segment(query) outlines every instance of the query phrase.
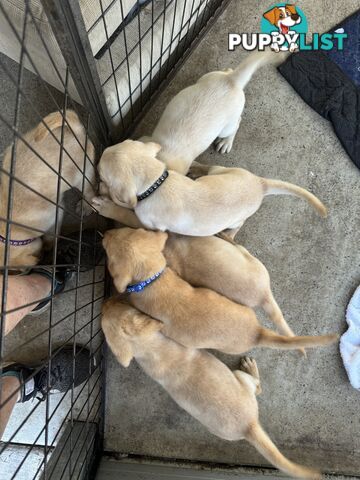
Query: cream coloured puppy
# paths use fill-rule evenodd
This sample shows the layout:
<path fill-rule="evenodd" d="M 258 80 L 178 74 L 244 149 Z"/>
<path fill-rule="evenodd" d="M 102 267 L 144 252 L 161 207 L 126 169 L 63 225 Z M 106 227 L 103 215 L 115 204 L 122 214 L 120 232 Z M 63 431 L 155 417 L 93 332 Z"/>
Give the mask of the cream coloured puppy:
<path fill-rule="evenodd" d="M 42 247 L 44 233 L 54 233 L 57 200 L 62 205 L 63 195 L 66 191 L 74 187 L 83 192 L 87 202 L 91 201 L 95 193 L 96 175 L 94 164 L 95 151 L 91 142 L 87 137 L 84 127 L 74 111 L 68 110 L 66 114 L 66 123 L 59 112 L 54 112 L 46 116 L 43 121 L 32 130 L 23 135 L 24 141 L 18 140 L 16 148 L 16 161 L 12 173 L 12 148 L 10 147 L 5 151 L 1 174 L 0 193 L 0 215 L 2 219 L 7 219 L 7 212 L 9 192 L 9 174 L 13 173 L 15 177 L 13 184 L 13 194 L 11 222 L 9 261 L 8 265 L 13 269 L 37 265 Z M 0 265 L 3 265 L 6 233 L 6 222 L 2 220 L 0 224 Z M 63 211 L 60 206 L 58 210 L 58 228 L 61 224 Z M 91 208 L 84 203 L 84 214 L 91 213 Z M 61 134 L 63 124 L 63 150 L 61 151 Z M 60 158 L 62 163 L 61 170 L 61 181 L 59 178 Z"/>
<path fill-rule="evenodd" d="M 211 290 L 203 288 L 194 288 L 178 276 L 174 271 L 167 267 L 163 251 L 168 235 L 162 232 L 155 232 L 138 229 L 123 228 L 106 232 L 102 241 L 108 257 L 108 267 L 116 288 L 120 294 L 130 290 L 129 300 L 134 307 L 164 323 L 163 333 L 187 347 L 216 349 L 229 354 L 240 354 L 248 351 L 257 346 L 264 346 L 272 348 L 292 349 L 318 346 L 332 343 L 338 338 L 335 334 L 316 337 L 285 337 L 260 326 L 254 311 L 250 308 L 235 303 Z M 143 286 L 139 291 L 129 287 L 142 282 Z"/>
<path fill-rule="evenodd" d="M 266 51 L 251 53 L 235 70 L 217 71 L 205 74 L 197 82 L 178 93 L 168 104 L 151 136 L 142 139 L 163 145 L 158 157 L 170 169 L 186 175 L 192 162 L 215 141 L 217 152 L 226 153 L 231 151 L 234 139 L 241 121 L 241 117 L 245 104 L 244 88 L 258 68 L 267 63 L 281 63 L 285 58 L 285 54 Z"/>
<path fill-rule="evenodd" d="M 256 396 L 261 391 L 259 374 L 255 360 L 247 358 L 242 359 L 239 370 L 231 371 L 226 365 L 209 353 L 185 347 L 163 335 L 160 331 L 162 327 L 161 323 L 139 312 L 130 306 L 114 298 L 103 304 L 102 327 L 107 341 L 115 356 L 122 365 L 127 367 L 134 357 L 146 373 L 163 387 L 177 404 L 206 427 L 212 434 L 229 441 L 247 440 L 272 464 L 289 475 L 296 477 L 316 479 L 321 477 L 319 472 L 296 464 L 285 458 L 260 426 Z"/>
<path fill-rule="evenodd" d="M 164 164 L 156 158 L 161 148 L 158 144 L 128 140 L 117 145 L 107 148 L 101 158 L 99 165 L 99 173 L 108 190 L 110 198 L 118 205 L 127 205 L 134 209 L 141 223 L 149 229 L 165 231 L 194 236 L 209 236 L 228 229 L 237 229 L 259 209 L 265 196 L 287 194 L 305 198 L 321 215 L 326 216 L 326 208 L 317 197 L 301 187 L 281 181 L 261 178 L 241 168 L 210 167 L 208 175 L 193 180 L 174 171 L 169 171 L 168 177 L 146 198 L 140 201 L 139 197 L 151 188 L 164 173 Z M 95 198 L 92 205 L 101 212 L 102 198 Z"/>
<path fill-rule="evenodd" d="M 272 293 L 269 274 L 265 266 L 242 246 L 228 239 L 226 240 L 217 236 L 203 237 L 196 237 L 186 236 L 170 233 L 166 242 L 164 250 L 164 255 L 170 268 L 176 272 L 181 278 L 195 287 L 203 287 L 208 288 L 238 303 L 252 308 L 259 307 L 264 309 L 272 321 L 280 330 L 284 334 L 290 336 L 294 335 L 283 316 L 282 312 Z M 143 228 L 133 211 L 115 204 L 108 198 L 103 201 L 100 211 L 102 215 L 132 228 Z"/>

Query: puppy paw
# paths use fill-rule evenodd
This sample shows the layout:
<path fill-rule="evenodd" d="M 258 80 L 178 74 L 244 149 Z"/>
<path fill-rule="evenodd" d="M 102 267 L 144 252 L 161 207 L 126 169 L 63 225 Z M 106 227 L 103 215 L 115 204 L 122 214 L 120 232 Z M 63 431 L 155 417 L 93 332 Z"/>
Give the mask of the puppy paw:
<path fill-rule="evenodd" d="M 111 213 L 114 207 L 114 204 L 110 198 L 102 196 L 98 196 L 100 197 L 95 197 L 93 198 L 91 203 L 93 208 L 101 215 L 105 217 L 111 217 Z"/>
<path fill-rule="evenodd" d="M 298 46 L 296 43 L 294 43 L 290 44 L 289 52 L 290 51 L 292 53 L 297 51 L 299 47 Z"/>
<path fill-rule="evenodd" d="M 246 373 L 247 373 L 256 379 L 260 379 L 259 371 L 255 359 L 248 357 L 242 357 L 240 361 L 240 369 Z"/>
<path fill-rule="evenodd" d="M 215 142 L 215 148 L 217 152 L 223 154 L 230 153 L 231 150 L 233 145 L 233 137 L 228 137 L 224 138 L 218 138 Z"/>

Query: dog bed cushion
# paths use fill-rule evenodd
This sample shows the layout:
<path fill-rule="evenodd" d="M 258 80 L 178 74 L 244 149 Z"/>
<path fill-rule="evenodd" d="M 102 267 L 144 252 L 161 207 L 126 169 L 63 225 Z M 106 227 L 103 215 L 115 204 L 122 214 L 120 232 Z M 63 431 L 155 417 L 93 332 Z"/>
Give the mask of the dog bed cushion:
<path fill-rule="evenodd" d="M 330 31 L 340 31 L 345 33 L 349 36 L 344 42 L 344 47 L 342 51 L 335 49 L 327 52 L 323 51 L 304 51 L 291 55 L 284 64 L 279 67 L 280 72 L 306 102 L 321 115 L 331 122 L 338 137 L 353 162 L 360 168 L 360 10 Z"/>

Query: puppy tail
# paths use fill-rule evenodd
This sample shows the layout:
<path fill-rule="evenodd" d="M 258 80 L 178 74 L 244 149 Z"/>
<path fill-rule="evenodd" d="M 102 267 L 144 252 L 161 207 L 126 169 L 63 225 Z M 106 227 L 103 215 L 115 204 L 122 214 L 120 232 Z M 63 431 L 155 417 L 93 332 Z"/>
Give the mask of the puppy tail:
<path fill-rule="evenodd" d="M 258 344 L 260 346 L 264 346 L 272 348 L 288 349 L 307 348 L 311 348 L 315 347 L 328 345 L 336 342 L 339 338 L 339 336 L 335 334 L 324 335 L 320 336 L 294 336 L 290 337 L 281 335 L 274 332 L 270 330 L 265 328 L 261 328 L 259 333 Z"/>
<path fill-rule="evenodd" d="M 37 127 L 35 131 L 34 137 L 36 142 L 43 141 L 50 133 L 50 132 L 62 127 L 63 123 L 64 122 L 64 127 L 69 128 L 69 125 L 75 134 L 80 134 L 85 129 L 79 119 L 78 115 L 72 110 L 66 110 L 65 122 L 63 119 L 63 115 L 59 112 L 54 112 L 46 116 L 43 120 Z"/>
<path fill-rule="evenodd" d="M 230 75 L 234 80 L 239 88 L 244 89 L 248 83 L 251 79 L 253 75 L 258 69 L 264 65 L 268 64 L 272 64 L 277 65 L 281 64 L 285 59 L 286 54 L 282 52 L 277 53 L 270 50 L 266 50 L 261 52 L 257 51 L 250 54 L 245 59 Z"/>
<path fill-rule="evenodd" d="M 291 195 L 299 197 L 304 199 L 316 209 L 321 216 L 325 218 L 327 215 L 327 209 L 323 203 L 314 195 L 305 189 L 291 183 L 285 182 L 279 180 L 267 179 L 263 179 L 265 186 L 265 195 Z"/>
<path fill-rule="evenodd" d="M 245 436 L 246 440 L 250 443 L 272 464 L 280 470 L 293 477 L 308 479 L 321 479 L 322 477 L 321 473 L 317 470 L 305 467 L 292 462 L 283 455 L 258 423 L 254 423 L 249 428 Z"/>

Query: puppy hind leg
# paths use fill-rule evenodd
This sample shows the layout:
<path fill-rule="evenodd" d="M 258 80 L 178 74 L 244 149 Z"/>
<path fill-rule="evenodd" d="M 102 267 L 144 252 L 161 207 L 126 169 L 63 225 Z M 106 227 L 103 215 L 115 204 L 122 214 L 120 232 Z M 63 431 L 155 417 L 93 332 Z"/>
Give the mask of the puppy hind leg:
<path fill-rule="evenodd" d="M 234 140 L 240 125 L 241 120 L 241 116 L 237 122 L 235 128 L 231 126 L 227 126 L 215 141 L 215 148 L 218 153 L 225 154 L 229 153 L 232 149 Z M 230 131 L 233 133 L 228 134 L 228 131 Z"/>
<path fill-rule="evenodd" d="M 222 138 L 218 137 L 215 141 L 215 149 L 218 153 L 223 154 L 227 154 L 228 152 L 229 154 L 232 149 L 233 143 L 236 135 L 236 131 L 235 133 L 227 137 Z"/>
<path fill-rule="evenodd" d="M 238 381 L 243 385 L 245 384 L 247 386 L 253 391 L 255 395 L 259 395 L 262 391 L 261 387 L 259 371 L 255 360 L 249 357 L 243 357 L 240 361 L 240 369 L 242 370 L 237 370 L 233 372 Z"/>

